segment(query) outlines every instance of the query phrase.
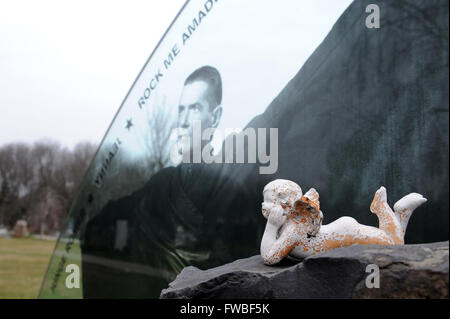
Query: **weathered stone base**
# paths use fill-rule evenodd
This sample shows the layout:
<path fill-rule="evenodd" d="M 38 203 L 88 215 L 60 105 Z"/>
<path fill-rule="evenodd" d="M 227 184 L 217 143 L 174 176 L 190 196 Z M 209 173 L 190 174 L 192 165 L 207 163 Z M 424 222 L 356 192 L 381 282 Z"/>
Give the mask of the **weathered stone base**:
<path fill-rule="evenodd" d="M 161 292 L 160 298 L 166 299 L 173 298 L 448 298 L 449 268 L 449 241 L 428 244 L 397 246 L 355 246 L 336 249 L 314 256 L 309 257 L 300 262 L 286 260 L 276 266 L 266 266 L 259 255 L 237 261 L 215 268 L 203 271 L 194 267 L 186 267 L 169 286 Z M 380 271 L 380 288 L 367 288 L 365 283 L 368 275 L 366 269 L 368 264 L 376 264 Z"/>

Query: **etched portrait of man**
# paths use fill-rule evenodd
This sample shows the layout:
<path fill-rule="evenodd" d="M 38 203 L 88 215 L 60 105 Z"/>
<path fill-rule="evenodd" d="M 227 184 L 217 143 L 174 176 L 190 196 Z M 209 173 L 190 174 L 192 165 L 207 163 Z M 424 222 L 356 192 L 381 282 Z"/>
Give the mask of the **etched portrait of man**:
<path fill-rule="evenodd" d="M 82 246 L 83 264 L 83 283 L 85 297 L 117 295 L 155 295 L 168 284 L 181 269 L 189 264 L 204 267 L 216 266 L 244 254 L 257 252 L 257 243 L 234 236 L 234 231 L 244 234 L 254 233 L 256 215 L 245 206 L 249 203 L 241 198 L 241 188 L 225 174 L 221 164 L 206 164 L 200 160 L 195 159 L 196 150 L 212 149 L 210 142 L 222 116 L 222 81 L 218 70 L 210 66 L 203 66 L 192 72 L 185 80 L 178 104 L 176 151 L 189 156 L 188 160 L 175 166 L 163 168 L 149 179 L 146 184 L 129 195 L 107 203 L 96 216 L 88 222 Z M 130 268 L 148 269 L 148 271 L 129 272 L 123 273 L 123 266 L 112 271 L 114 263 L 130 263 Z M 90 256 L 99 254 L 108 260 L 107 267 L 96 264 Z M 125 227 L 127 236 L 123 236 L 120 245 L 115 244 L 118 231 L 124 231 Z M 107 282 L 116 288 L 112 290 L 102 288 L 101 283 Z M 209 131 L 207 139 L 202 138 L 204 131 Z"/>
<path fill-rule="evenodd" d="M 186 156 L 189 155 L 189 159 L 196 160 L 191 158 L 193 149 L 203 150 L 206 145 L 210 142 L 213 136 L 214 129 L 218 127 L 222 114 L 222 82 L 221 77 L 217 69 L 211 66 L 204 66 L 199 68 L 190 74 L 185 81 L 178 108 L 178 152 L 180 155 L 184 152 Z M 196 125 L 200 136 L 208 128 L 211 132 L 209 140 L 204 140 L 198 137 L 195 139 L 194 132 Z M 183 150 L 183 143 L 187 146 Z"/>

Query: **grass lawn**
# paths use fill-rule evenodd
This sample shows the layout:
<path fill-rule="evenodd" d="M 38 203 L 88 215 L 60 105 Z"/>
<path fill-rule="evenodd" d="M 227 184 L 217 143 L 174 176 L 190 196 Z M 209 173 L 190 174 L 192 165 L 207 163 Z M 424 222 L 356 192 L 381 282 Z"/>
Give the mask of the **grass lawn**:
<path fill-rule="evenodd" d="M 0 238 L 0 299 L 9 298 L 37 298 L 52 253 L 55 247 L 56 241 L 27 238 Z"/>

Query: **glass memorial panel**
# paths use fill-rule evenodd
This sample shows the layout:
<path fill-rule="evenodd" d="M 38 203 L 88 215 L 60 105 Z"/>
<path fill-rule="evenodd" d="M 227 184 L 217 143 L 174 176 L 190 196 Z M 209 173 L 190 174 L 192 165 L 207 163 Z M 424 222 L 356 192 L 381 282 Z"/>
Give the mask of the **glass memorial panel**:
<path fill-rule="evenodd" d="M 346 214 L 368 225 L 377 225 L 377 219 L 367 208 L 380 184 L 386 186 L 391 203 L 410 192 L 419 192 L 430 200 L 411 217 L 406 243 L 448 240 L 448 1 L 377 1 L 380 11 L 379 27 L 368 19 L 367 7 L 372 1 L 328 0 L 319 1 L 191 0 L 185 4 L 142 69 L 115 116 L 79 189 L 49 265 L 40 294 L 40 298 L 158 298 L 160 294 L 184 267 L 193 266 L 204 269 L 258 254 L 266 219 L 261 214 L 262 190 L 268 182 L 280 178 L 296 181 L 303 189 L 315 188 L 319 191 L 326 224 Z M 80 287 L 71 286 L 72 269 L 75 264 L 81 279 Z"/>

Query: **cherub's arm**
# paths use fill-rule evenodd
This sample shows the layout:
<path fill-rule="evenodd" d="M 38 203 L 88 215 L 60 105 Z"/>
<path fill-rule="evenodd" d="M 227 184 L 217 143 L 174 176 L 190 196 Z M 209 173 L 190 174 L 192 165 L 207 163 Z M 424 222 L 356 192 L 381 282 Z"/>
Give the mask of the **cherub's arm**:
<path fill-rule="evenodd" d="M 284 229 L 279 238 L 276 238 L 276 234 L 279 230 L 273 225 L 267 222 L 265 233 L 264 233 L 261 245 L 261 255 L 265 264 L 270 265 L 276 264 L 289 254 L 289 253 L 297 244 L 292 231 L 290 225 L 287 225 L 287 229 Z"/>
<path fill-rule="evenodd" d="M 261 255 L 265 264 L 271 265 L 279 262 L 294 248 L 296 244 L 294 236 L 294 230 L 290 223 L 286 223 L 287 218 L 284 210 L 280 207 L 271 211 L 268 218 L 260 249 Z"/>

